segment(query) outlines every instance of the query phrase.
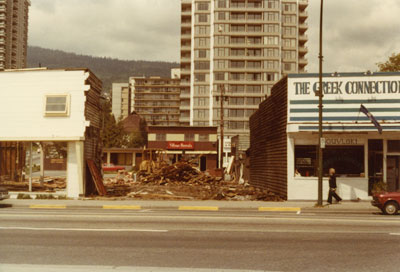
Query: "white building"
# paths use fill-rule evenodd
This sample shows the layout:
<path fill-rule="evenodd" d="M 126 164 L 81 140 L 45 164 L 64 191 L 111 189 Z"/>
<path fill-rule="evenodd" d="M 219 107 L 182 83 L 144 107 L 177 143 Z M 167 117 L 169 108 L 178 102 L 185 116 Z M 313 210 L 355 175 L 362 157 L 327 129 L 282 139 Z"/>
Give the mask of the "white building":
<path fill-rule="evenodd" d="M 0 135 L 0 142 L 68 142 L 67 169 L 67 196 L 74 198 L 92 192 L 94 185 L 86 165 L 89 158 L 93 160 L 100 167 L 101 153 L 99 142 L 101 120 L 100 105 L 101 81 L 94 76 L 89 70 L 79 69 L 62 69 L 52 70 L 44 68 L 37 69 L 7 70 L 0 73 L 0 120 L 2 120 Z"/>
<path fill-rule="evenodd" d="M 338 193 L 344 200 L 369 199 L 375 182 L 382 181 L 386 183 L 389 191 L 400 190 L 400 77 L 400 73 L 336 73 L 334 74 L 325 74 L 323 78 L 323 141 L 323 168 L 324 176 L 323 183 L 324 199 L 328 192 L 328 168 L 335 168 L 337 173 Z M 318 127 L 318 96 L 314 95 L 319 85 L 318 74 L 292 74 L 274 86 L 271 97 L 260 105 L 260 109 L 251 119 L 252 146 L 251 155 L 253 162 L 251 178 L 254 184 L 274 189 L 279 194 L 290 200 L 315 200 L 317 196 L 317 163 Z M 360 110 L 362 104 L 379 123 L 382 129 L 382 134 L 366 115 Z M 301 175 L 295 175 L 296 168 Z"/>

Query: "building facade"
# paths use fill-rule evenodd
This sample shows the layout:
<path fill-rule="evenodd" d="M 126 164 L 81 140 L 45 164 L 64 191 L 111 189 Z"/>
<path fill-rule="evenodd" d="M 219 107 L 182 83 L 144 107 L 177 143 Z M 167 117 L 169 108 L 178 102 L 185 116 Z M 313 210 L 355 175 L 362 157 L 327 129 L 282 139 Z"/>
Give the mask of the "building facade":
<path fill-rule="evenodd" d="M 145 119 L 148 125 L 167 126 L 179 126 L 180 106 L 180 78 L 169 78 L 151 77 L 147 78 L 139 77 L 131 77 L 130 80 L 131 93 L 133 102 L 133 110 L 143 118 Z"/>
<path fill-rule="evenodd" d="M 0 69 L 14 69 L 25 68 L 27 64 L 27 51 L 28 29 L 28 15 L 30 3 L 30 0 L 0 0 Z"/>
<path fill-rule="evenodd" d="M 129 86 L 129 83 L 113 83 L 112 86 L 112 112 L 116 120 L 117 121 L 121 120 L 127 117 L 130 113 L 132 108 L 133 102 Z"/>
<path fill-rule="evenodd" d="M 167 156 L 163 159 L 169 163 L 174 163 L 182 159 L 188 160 L 197 165 L 201 171 L 214 171 L 217 167 L 217 127 L 210 127 L 178 126 L 174 127 L 156 126 L 148 126 L 148 148 L 151 150 L 160 150 Z"/>
<path fill-rule="evenodd" d="M 385 182 L 389 191 L 396 191 L 400 189 L 400 118 L 399 113 L 400 73 L 345 73 L 325 74 L 323 78 L 323 140 L 323 182 L 324 200 L 328 194 L 328 168 L 336 168 L 339 195 L 346 200 L 368 200 L 376 182 Z M 319 87 L 318 74 L 309 74 L 297 75 L 293 74 L 283 79 L 273 88 L 271 97 L 261 104 L 259 109 L 251 118 L 251 183 L 263 187 L 268 187 L 289 200 L 316 200 L 318 188 L 317 166 L 318 162 L 316 157 L 318 144 L 318 97 L 314 94 Z M 371 122 L 371 115 L 377 120 L 378 126 Z"/>
<path fill-rule="evenodd" d="M 249 136 L 249 118 L 257 109 L 259 104 L 268 96 L 273 85 L 283 76 L 289 73 L 305 72 L 307 47 L 305 45 L 308 39 L 305 33 L 308 27 L 306 23 L 308 0 L 181 0 L 181 111 L 180 120 L 183 125 L 206 126 L 219 126 L 221 117 L 221 99 L 224 107 L 224 129 L 226 135 Z"/>
<path fill-rule="evenodd" d="M 80 196 L 93 194 L 95 190 L 94 182 L 87 165 L 88 160 L 92 160 L 100 170 L 101 164 L 101 141 L 100 137 L 101 121 L 100 95 L 102 90 L 102 82 L 88 69 L 51 69 L 39 68 L 35 69 L 9 70 L 0 72 L 0 90 L 8 90 L 0 92 L 0 118 L 7 121 L 3 122 L 0 134 L 0 147 L 10 146 L 11 141 L 15 147 L 26 146 L 33 142 L 58 142 L 65 143 L 67 151 L 67 184 L 66 193 L 67 197 L 76 198 Z M 4 174 L 9 175 L 5 169 L 1 168 L 0 177 Z M 1 155 L 0 160 L 8 159 Z M 10 160 L 16 160 L 12 156 Z"/>

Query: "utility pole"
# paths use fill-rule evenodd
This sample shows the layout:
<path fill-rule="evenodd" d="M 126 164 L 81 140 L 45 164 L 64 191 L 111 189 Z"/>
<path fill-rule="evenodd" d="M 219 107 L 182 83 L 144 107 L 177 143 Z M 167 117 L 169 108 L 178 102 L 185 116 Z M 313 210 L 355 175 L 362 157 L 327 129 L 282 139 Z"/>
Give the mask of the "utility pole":
<path fill-rule="evenodd" d="M 224 152 L 224 104 L 223 106 L 224 100 L 224 95 L 225 89 L 224 84 L 220 84 L 220 128 L 220 167 L 222 171 L 222 180 L 224 181 L 225 178 L 223 166 Z"/>
<path fill-rule="evenodd" d="M 323 0 L 321 0 L 320 15 L 320 26 L 319 49 L 319 94 L 318 92 L 319 100 L 319 117 L 318 150 L 317 156 L 318 160 L 318 199 L 317 206 L 322 206 L 322 196 L 323 176 L 323 156 L 321 144 L 323 135 L 322 130 L 322 114 L 323 106 L 322 102 L 323 94 L 322 69 L 323 58 L 322 49 L 322 45 L 323 23 Z"/>

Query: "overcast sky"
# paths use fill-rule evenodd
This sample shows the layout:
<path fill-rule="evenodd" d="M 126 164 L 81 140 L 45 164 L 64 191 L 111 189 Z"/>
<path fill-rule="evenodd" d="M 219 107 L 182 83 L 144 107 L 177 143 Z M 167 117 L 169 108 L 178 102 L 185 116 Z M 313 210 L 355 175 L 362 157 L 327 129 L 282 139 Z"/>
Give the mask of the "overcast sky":
<path fill-rule="evenodd" d="M 29 44 L 46 48 L 57 49 L 80 54 L 109 57 L 128 60 L 155 60 L 179 62 L 180 38 L 180 0 L 31 0 L 32 4 L 30 11 L 29 34 Z M 400 0 L 324 0 L 324 72 L 346 72 L 376 70 L 376 63 L 384 61 L 393 53 L 400 53 Z M 308 45 L 309 51 L 307 56 L 309 63 L 307 68 L 308 72 L 318 72 L 318 62 L 319 16 L 320 0 L 309 0 L 310 4 L 308 9 L 309 15 Z"/>

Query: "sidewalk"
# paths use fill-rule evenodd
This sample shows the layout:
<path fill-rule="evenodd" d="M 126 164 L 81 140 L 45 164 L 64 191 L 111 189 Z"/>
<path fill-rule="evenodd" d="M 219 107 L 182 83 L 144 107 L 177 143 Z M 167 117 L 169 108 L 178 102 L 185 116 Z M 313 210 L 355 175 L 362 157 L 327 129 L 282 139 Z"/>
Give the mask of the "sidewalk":
<path fill-rule="evenodd" d="M 180 201 L 158 200 L 92 200 L 88 199 L 72 200 L 38 200 L 32 199 L 28 200 L 16 199 L 8 199 L 0 202 L 0 207 L 29 208 L 44 209 L 48 208 L 61 209 L 91 209 L 140 210 L 146 209 L 191 210 L 225 211 L 234 210 L 259 211 L 262 212 L 312 212 L 345 213 L 368 213 L 379 212 L 379 210 L 371 205 L 369 201 L 351 202 L 353 201 L 345 201 L 340 204 L 325 205 L 325 201 L 323 207 L 315 207 L 316 201 L 293 201 L 275 202 L 253 201 L 216 201 L 212 200 L 202 201 Z"/>

